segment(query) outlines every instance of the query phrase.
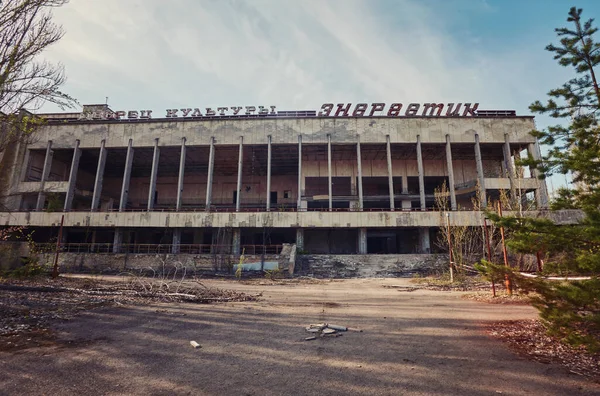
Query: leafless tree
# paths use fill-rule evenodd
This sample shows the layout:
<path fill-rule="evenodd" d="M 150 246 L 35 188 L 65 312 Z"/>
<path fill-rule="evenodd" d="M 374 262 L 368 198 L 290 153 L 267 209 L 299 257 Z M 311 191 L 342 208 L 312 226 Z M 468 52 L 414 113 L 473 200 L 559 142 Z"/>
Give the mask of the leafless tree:
<path fill-rule="evenodd" d="M 71 107 L 74 102 L 73 98 L 58 89 L 65 81 L 64 67 L 60 64 L 54 65 L 46 61 L 39 60 L 39 55 L 47 48 L 62 38 L 64 34 L 62 27 L 53 23 L 51 9 L 65 4 L 69 0 L 1 0 L 0 5 L 0 111 L 7 113 L 13 113 L 22 108 L 37 109 L 44 102 L 51 102 L 62 108 Z"/>
<path fill-rule="evenodd" d="M 28 143 L 37 123 L 30 114 L 20 110 L 37 110 L 45 102 L 51 102 L 62 108 L 72 107 L 76 102 L 72 97 L 59 90 L 65 81 L 64 68 L 62 64 L 53 64 L 40 59 L 40 54 L 47 48 L 62 38 L 64 34 L 63 28 L 52 21 L 52 8 L 66 4 L 69 0 L 0 0 L 0 111 L 3 115 L 0 130 L 0 156 L 8 147 L 21 142 Z"/>

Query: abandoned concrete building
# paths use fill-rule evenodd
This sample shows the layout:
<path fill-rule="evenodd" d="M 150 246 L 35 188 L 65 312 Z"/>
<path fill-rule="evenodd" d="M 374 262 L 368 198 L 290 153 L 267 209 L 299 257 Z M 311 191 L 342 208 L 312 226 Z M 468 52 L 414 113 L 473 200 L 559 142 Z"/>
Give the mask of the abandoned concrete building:
<path fill-rule="evenodd" d="M 322 111 L 275 111 L 226 115 L 212 111 L 194 116 L 189 109 L 167 110 L 167 118 L 151 118 L 148 111 L 113 112 L 105 105 L 84 106 L 84 113 L 37 114 L 46 121 L 29 144 L 16 147 L 2 158 L 6 180 L 2 226 L 28 226 L 39 240 L 56 237 L 62 218 L 61 251 L 74 253 L 147 254 L 210 254 L 216 251 L 232 254 L 277 254 L 284 243 L 296 244 L 297 250 L 306 254 L 428 254 L 437 250 L 433 239 L 443 220 L 435 205 L 434 191 L 445 183 L 448 187 L 449 222 L 459 225 L 481 225 L 482 211 L 473 211 L 473 197 L 479 197 L 483 207 L 502 190 L 528 198 L 535 208 L 544 208 L 548 201 L 547 185 L 536 177 L 535 170 L 516 169 L 514 159 L 519 156 L 541 157 L 538 144 L 529 132 L 534 129 L 533 116 L 517 116 L 514 111 L 488 111 L 465 108 L 465 113 L 450 112 L 409 113 L 385 112 L 381 104 L 374 104 L 369 116 L 365 114 L 366 103 L 360 112 L 349 113 L 348 107 L 323 105 Z"/>

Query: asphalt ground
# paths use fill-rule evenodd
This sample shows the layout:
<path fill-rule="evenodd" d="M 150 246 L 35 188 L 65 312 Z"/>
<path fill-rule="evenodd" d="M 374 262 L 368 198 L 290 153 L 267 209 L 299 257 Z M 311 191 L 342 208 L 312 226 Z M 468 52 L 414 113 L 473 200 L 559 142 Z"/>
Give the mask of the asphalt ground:
<path fill-rule="evenodd" d="M 95 309 L 54 327 L 56 341 L 52 345 L 15 352 L 0 352 L 0 395 L 386 395 L 600 395 L 600 386 L 557 365 L 534 362 L 516 355 L 502 342 L 489 336 L 485 328 L 494 321 L 534 318 L 537 312 L 529 306 L 488 304 L 461 299 L 459 293 L 383 287 L 394 285 L 410 285 L 406 279 L 355 279 L 340 281 L 278 285 L 245 284 L 234 281 L 206 281 L 205 285 L 263 294 L 260 301 L 204 305 L 180 303 L 127 306 Z M 305 341 L 307 325 L 323 322 L 358 328 L 363 332 L 346 331 L 342 336 Z M 197 341 L 202 348 L 192 348 L 190 341 Z"/>

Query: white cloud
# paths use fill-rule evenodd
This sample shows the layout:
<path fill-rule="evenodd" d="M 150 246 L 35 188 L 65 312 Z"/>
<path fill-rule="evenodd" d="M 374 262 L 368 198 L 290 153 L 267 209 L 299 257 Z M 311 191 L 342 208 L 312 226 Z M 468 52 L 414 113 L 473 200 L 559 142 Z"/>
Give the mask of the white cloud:
<path fill-rule="evenodd" d="M 530 82 L 541 77 L 525 69 L 535 63 L 527 52 L 519 48 L 507 53 L 480 50 L 477 35 L 462 42 L 446 32 L 444 21 L 439 21 L 433 11 L 415 0 L 395 1 L 388 11 L 374 7 L 378 3 L 355 0 L 257 1 L 138 0 L 134 1 L 104 0 L 100 1 L 74 1 L 55 11 L 57 21 L 62 23 L 67 33 L 61 41 L 47 52 L 47 58 L 65 63 L 69 79 L 65 89 L 84 103 L 100 102 L 107 96 L 112 107 L 121 109 L 150 108 L 160 115 L 163 109 L 175 106 L 276 105 L 281 109 L 316 109 L 324 102 L 424 102 L 479 101 L 484 108 L 510 108 L 517 104 L 522 114 L 525 105 L 535 98 Z"/>

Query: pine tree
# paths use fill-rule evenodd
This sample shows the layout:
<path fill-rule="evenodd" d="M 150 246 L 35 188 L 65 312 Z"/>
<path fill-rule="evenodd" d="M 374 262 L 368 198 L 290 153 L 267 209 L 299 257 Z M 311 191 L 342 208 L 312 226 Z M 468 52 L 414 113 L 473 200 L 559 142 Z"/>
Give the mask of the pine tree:
<path fill-rule="evenodd" d="M 596 350 L 600 349 L 600 129 L 598 118 L 600 111 L 600 90 L 596 74 L 597 67 L 600 62 L 600 44 L 593 39 L 598 29 L 593 26 L 593 18 L 583 22 L 581 18 L 582 10 L 574 7 L 569 10 L 569 27 L 555 29 L 559 39 L 559 44 L 550 44 L 546 48 L 562 66 L 574 68 L 575 76 L 560 87 L 549 91 L 547 103 L 536 101 L 530 107 L 531 112 L 548 115 L 564 123 L 531 133 L 543 144 L 552 147 L 541 161 L 534 161 L 531 157 L 522 161 L 523 165 L 529 165 L 538 168 L 543 178 L 555 173 L 571 174 L 574 182 L 572 188 L 562 188 L 552 205 L 552 209 L 580 209 L 584 216 L 576 225 L 558 225 L 546 218 L 506 217 L 500 218 L 492 213 L 487 214 L 493 221 L 511 231 L 508 247 L 513 251 L 534 254 L 542 252 L 547 259 L 544 269 L 545 274 L 568 276 L 581 275 L 590 278 L 585 280 L 557 282 L 541 278 L 536 281 L 530 281 L 513 272 L 509 275 L 522 287 L 538 292 L 534 302 L 550 332 L 572 343 L 583 343 Z M 488 265 L 487 272 L 507 271 L 499 266 Z"/>

